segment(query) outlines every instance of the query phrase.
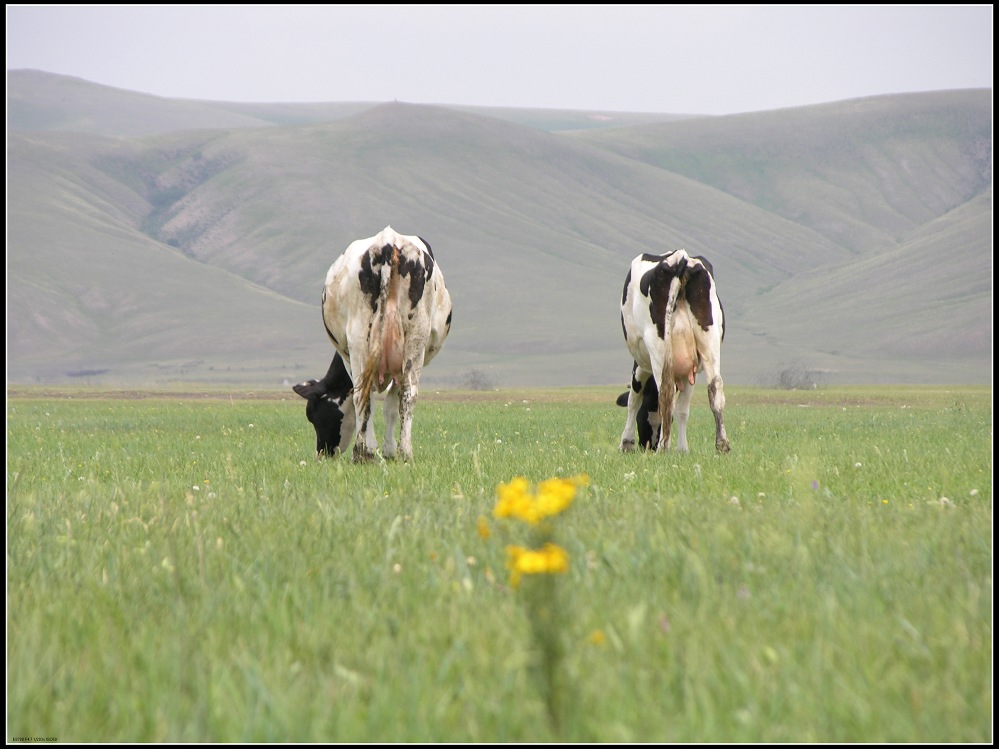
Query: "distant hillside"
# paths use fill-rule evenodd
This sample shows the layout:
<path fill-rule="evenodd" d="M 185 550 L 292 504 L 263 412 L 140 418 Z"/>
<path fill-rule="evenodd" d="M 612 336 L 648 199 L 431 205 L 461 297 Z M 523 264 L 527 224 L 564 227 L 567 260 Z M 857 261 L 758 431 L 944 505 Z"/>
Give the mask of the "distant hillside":
<path fill-rule="evenodd" d="M 812 228 L 856 253 L 890 247 L 902 233 L 954 209 L 983 192 L 992 183 L 992 102 L 990 90 L 961 90 L 875 97 L 801 108 L 578 134 L 581 140 L 718 188 L 742 200 Z"/>
<path fill-rule="evenodd" d="M 306 103 L 246 103 L 164 98 L 92 83 L 80 78 L 22 69 L 7 72 L 7 130 L 30 132 L 61 130 L 102 135 L 130 136 L 160 134 L 186 130 L 299 125 L 329 122 L 369 109 L 382 102 Z M 683 120 L 693 115 L 456 106 L 449 109 L 505 120 L 547 131 L 584 130 Z"/>
<path fill-rule="evenodd" d="M 348 243 L 390 225 L 431 242 L 456 305 L 452 337 L 424 376 L 429 387 L 450 387 L 484 379 L 497 385 L 624 384 L 631 369 L 616 310 L 628 263 L 635 254 L 683 247 L 713 259 L 727 317 L 723 372 L 730 383 L 764 383 L 792 360 L 821 372 L 825 382 L 991 382 L 991 90 L 908 94 L 733 117 L 622 114 L 618 124 L 587 128 L 587 114 L 541 110 L 496 110 L 405 104 L 250 105 L 160 99 L 34 71 L 8 71 L 8 382 L 162 383 L 181 380 L 275 385 L 323 374 L 332 353 L 319 317 L 319 294 L 327 268 Z"/>

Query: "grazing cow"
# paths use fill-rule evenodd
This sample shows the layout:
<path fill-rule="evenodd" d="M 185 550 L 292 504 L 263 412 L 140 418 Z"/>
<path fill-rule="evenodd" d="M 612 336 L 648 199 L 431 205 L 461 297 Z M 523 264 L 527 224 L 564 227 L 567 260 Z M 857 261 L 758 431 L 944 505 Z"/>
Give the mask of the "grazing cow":
<path fill-rule="evenodd" d="M 373 237 L 352 242 L 328 271 L 322 298 L 322 313 L 327 334 L 345 366 L 345 373 L 353 385 L 352 394 L 354 421 L 351 437 L 356 433 L 352 458 L 357 463 L 375 458 L 378 449 L 372 417 L 371 392 L 385 392 L 384 412 L 386 425 L 382 457 L 396 457 L 395 430 L 401 416 L 401 429 L 398 449 L 404 461 L 412 461 L 412 419 L 422 369 L 441 349 L 450 330 L 452 306 L 442 273 L 427 242 L 416 236 L 400 235 L 389 226 Z M 336 373 L 336 355 L 323 383 L 331 382 L 334 390 L 324 402 L 339 408 L 342 379 Z M 317 442 L 332 446 L 335 435 L 320 435 L 320 426 L 310 417 L 317 430 Z M 338 449 L 345 450 L 344 431 L 350 422 L 344 413 Z M 294 388 L 304 397 L 312 397 L 302 392 L 308 382 Z"/>
<path fill-rule="evenodd" d="M 628 413 L 620 444 L 620 451 L 634 451 L 637 427 L 640 446 L 665 451 L 669 449 L 672 420 L 677 422 L 676 451 L 689 452 L 686 429 L 696 372 L 706 373 L 709 402 L 716 424 L 716 448 L 720 453 L 731 450 L 722 420 L 725 402 L 720 366 L 720 349 L 724 334 L 724 313 L 718 297 L 711 264 L 702 257 L 692 257 L 683 249 L 661 255 L 641 254 L 633 260 L 625 282 L 621 305 L 621 316 L 624 335 L 634 362 L 631 386 L 618 400 L 619 405 L 627 405 Z"/>
<path fill-rule="evenodd" d="M 356 418 L 352 399 L 348 407 L 344 407 L 345 402 L 352 396 L 353 386 L 349 373 L 340 354 L 336 352 L 327 373 L 322 380 L 311 380 L 293 386 L 294 391 L 307 400 L 307 417 L 315 428 L 317 439 L 317 456 L 333 456 L 346 452 L 354 433 Z"/>

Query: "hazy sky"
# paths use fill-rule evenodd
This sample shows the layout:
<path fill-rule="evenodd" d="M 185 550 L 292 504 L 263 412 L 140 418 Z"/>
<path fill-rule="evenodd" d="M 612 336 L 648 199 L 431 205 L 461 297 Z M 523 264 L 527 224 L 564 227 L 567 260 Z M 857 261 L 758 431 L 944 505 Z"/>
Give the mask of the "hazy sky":
<path fill-rule="evenodd" d="M 770 5 L 510 5 L 54 6 L 6 5 L 7 69 L 34 68 L 133 91 L 168 97 L 247 102 L 403 101 L 412 103 L 676 113 L 721 114 L 775 109 L 881 94 L 992 86 L 993 11 L 991 5 L 782 6 Z"/>

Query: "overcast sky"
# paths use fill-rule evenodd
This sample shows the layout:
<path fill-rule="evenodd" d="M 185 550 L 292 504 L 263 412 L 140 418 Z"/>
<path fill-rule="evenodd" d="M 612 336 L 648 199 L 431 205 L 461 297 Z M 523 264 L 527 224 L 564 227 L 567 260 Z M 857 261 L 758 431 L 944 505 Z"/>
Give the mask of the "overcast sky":
<path fill-rule="evenodd" d="M 699 114 L 725 114 L 776 109 L 881 94 L 992 86 L 993 11 L 991 5 L 936 6 L 614 5 L 520 5 L 48 6 L 6 5 L 7 69 L 29 68 L 79 77 L 95 83 L 166 97 L 243 102 L 403 101 L 412 103 Z"/>

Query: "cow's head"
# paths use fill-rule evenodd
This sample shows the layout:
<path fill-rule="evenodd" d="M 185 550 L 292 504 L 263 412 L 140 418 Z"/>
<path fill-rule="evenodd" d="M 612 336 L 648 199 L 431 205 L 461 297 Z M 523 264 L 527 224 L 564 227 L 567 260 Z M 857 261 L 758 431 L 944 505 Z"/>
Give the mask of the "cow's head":
<path fill-rule="evenodd" d="M 311 380 L 293 386 L 294 391 L 307 400 L 307 418 L 315 428 L 317 440 L 317 456 L 333 456 L 346 451 L 354 435 L 356 419 L 352 397 L 353 385 L 351 378 L 339 353 L 336 353 L 326 374 L 322 380 Z"/>
<path fill-rule="evenodd" d="M 643 386 L 633 379 L 632 387 L 641 399 L 636 421 L 638 444 L 641 449 L 655 450 L 659 443 L 661 427 L 661 419 L 659 413 L 659 398 L 658 389 L 653 377 L 649 377 Z M 630 390 L 626 391 L 617 398 L 617 405 L 627 407 Z"/>

